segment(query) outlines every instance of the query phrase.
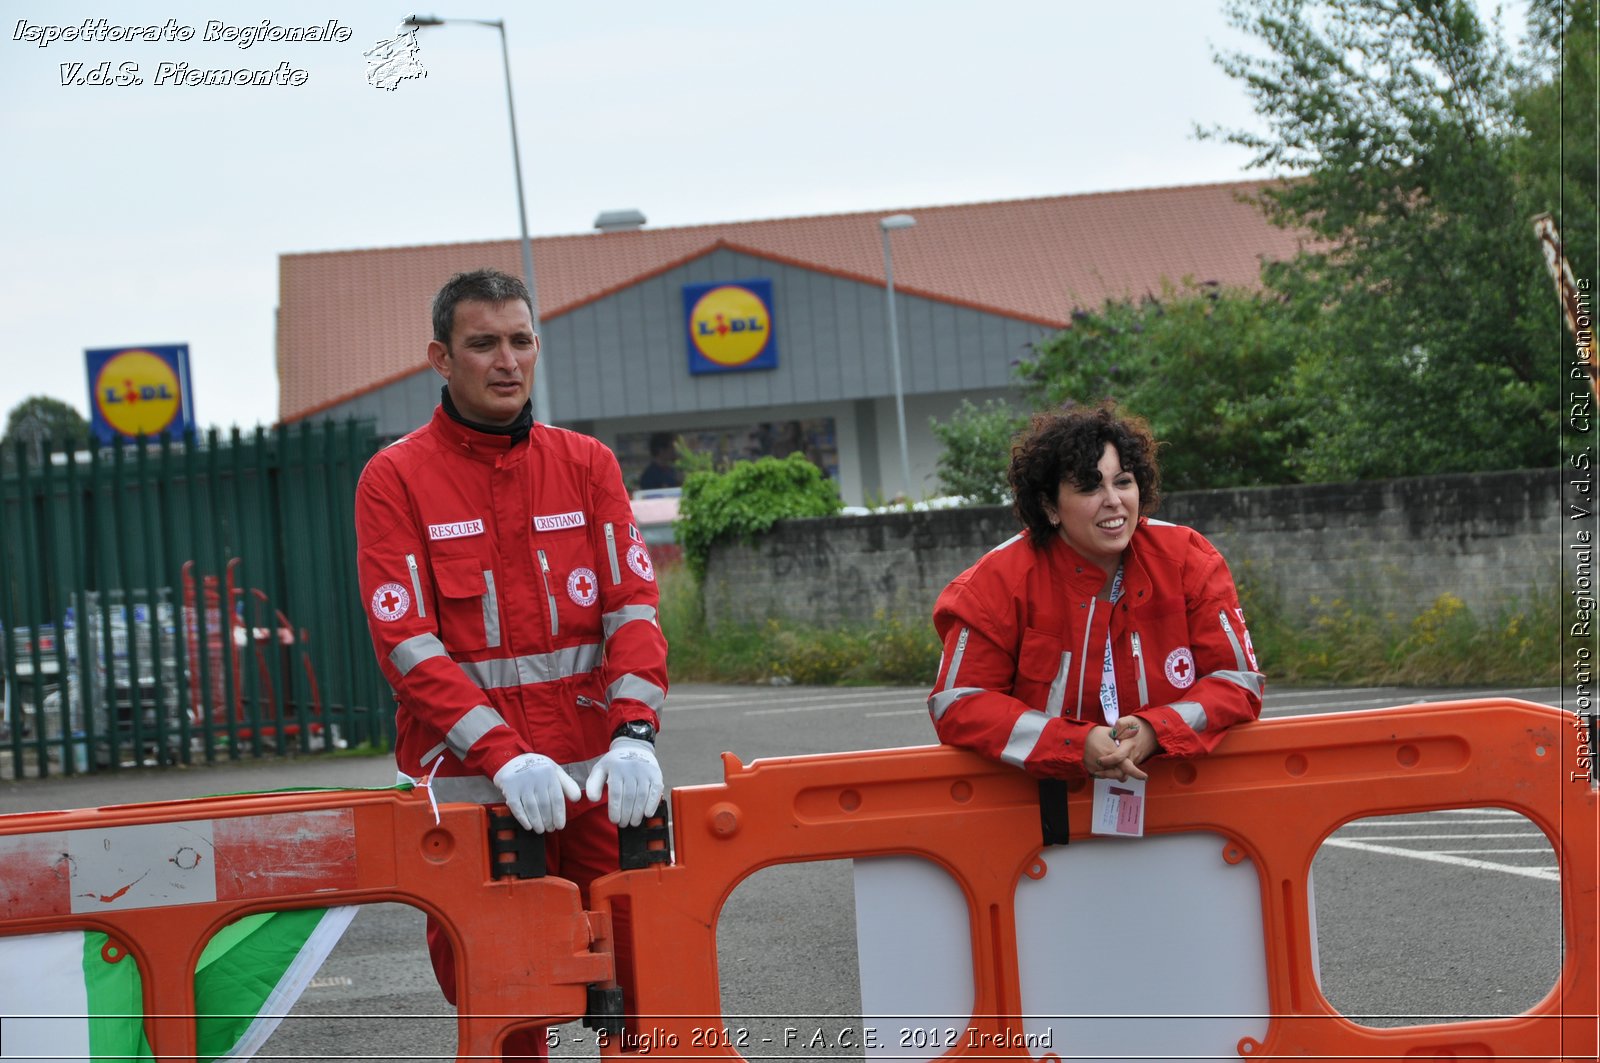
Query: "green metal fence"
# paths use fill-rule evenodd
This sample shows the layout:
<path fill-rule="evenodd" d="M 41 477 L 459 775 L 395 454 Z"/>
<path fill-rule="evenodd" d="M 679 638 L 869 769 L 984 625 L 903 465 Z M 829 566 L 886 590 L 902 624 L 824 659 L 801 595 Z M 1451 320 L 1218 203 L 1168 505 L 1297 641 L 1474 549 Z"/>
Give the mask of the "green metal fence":
<path fill-rule="evenodd" d="M 370 423 L 308 424 L 88 451 L 15 448 L 0 475 L 0 668 L 4 681 L 0 733 L 0 779 L 312 751 L 359 744 L 387 745 L 392 738 L 392 696 L 373 659 L 356 579 L 353 498 L 359 472 L 378 444 Z"/>

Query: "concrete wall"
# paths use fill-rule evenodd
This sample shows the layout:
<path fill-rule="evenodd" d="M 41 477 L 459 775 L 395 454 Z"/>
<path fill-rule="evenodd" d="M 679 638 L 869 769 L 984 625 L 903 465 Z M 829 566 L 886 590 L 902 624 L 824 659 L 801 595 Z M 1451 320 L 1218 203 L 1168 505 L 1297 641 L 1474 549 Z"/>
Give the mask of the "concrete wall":
<path fill-rule="evenodd" d="M 1238 579 L 1250 581 L 1293 613 L 1317 599 L 1326 606 L 1341 598 L 1413 616 L 1448 591 L 1476 611 L 1489 614 L 1500 602 L 1524 599 L 1531 590 L 1552 591 L 1560 576 L 1561 554 L 1560 471 L 1552 469 L 1362 482 L 1179 493 L 1167 496 L 1157 516 L 1198 529 L 1220 548 Z M 782 522 L 756 546 L 720 546 L 712 554 L 704 590 L 709 623 L 748 623 L 772 616 L 821 625 L 870 621 L 880 613 L 925 620 L 942 586 L 987 550 L 1017 530 L 1007 506 Z"/>

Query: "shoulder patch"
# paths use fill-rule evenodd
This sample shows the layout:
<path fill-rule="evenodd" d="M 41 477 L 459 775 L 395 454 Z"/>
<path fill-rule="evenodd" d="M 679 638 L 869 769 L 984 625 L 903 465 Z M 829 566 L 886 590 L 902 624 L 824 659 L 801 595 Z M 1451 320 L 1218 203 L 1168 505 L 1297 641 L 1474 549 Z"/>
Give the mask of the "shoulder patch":
<path fill-rule="evenodd" d="M 402 584 L 395 582 L 387 582 L 376 588 L 370 600 L 371 610 L 375 618 L 382 622 L 391 623 L 402 619 L 410 609 L 410 596 L 408 591 Z"/>

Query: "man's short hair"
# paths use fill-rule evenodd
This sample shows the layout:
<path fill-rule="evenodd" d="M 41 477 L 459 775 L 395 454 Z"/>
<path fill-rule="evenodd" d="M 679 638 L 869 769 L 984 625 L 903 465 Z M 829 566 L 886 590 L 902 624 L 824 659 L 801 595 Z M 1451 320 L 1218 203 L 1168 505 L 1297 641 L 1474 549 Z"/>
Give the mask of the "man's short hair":
<path fill-rule="evenodd" d="M 451 339 L 456 306 L 463 301 L 479 301 L 497 305 L 516 299 L 528 306 L 531 318 L 533 311 L 531 297 L 523 281 L 515 276 L 493 269 L 481 269 L 453 275 L 437 293 L 432 304 L 433 339 L 448 346 Z"/>

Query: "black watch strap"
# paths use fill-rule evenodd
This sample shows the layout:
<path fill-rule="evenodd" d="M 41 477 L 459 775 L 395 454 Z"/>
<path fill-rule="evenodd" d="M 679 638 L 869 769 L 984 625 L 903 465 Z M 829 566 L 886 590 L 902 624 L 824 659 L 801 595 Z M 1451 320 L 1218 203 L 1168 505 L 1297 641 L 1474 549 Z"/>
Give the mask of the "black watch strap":
<path fill-rule="evenodd" d="M 613 733 L 612 738 L 625 737 L 654 744 L 657 730 L 648 722 L 636 720 L 624 723 Z"/>

